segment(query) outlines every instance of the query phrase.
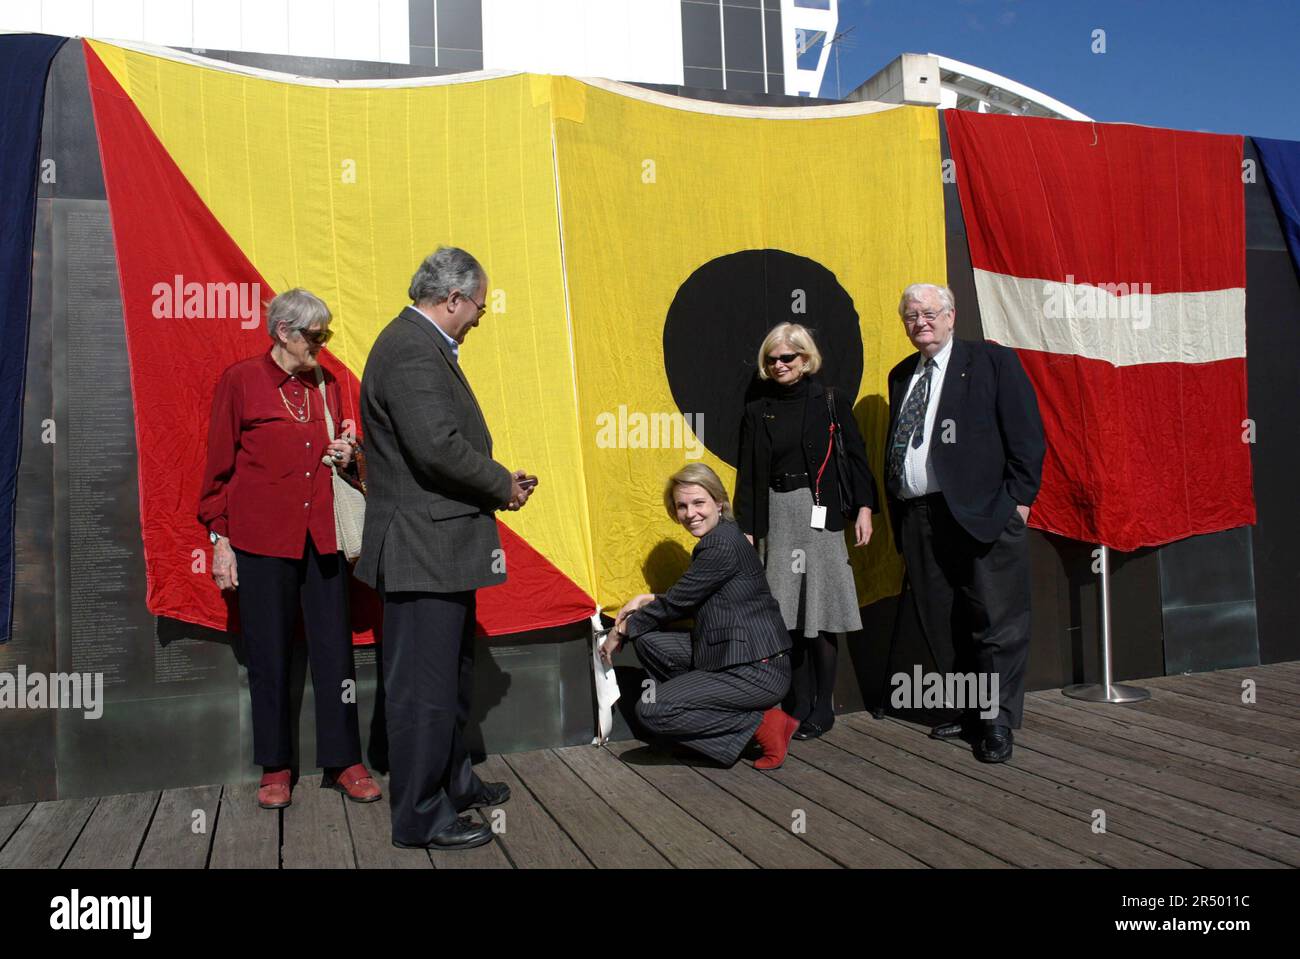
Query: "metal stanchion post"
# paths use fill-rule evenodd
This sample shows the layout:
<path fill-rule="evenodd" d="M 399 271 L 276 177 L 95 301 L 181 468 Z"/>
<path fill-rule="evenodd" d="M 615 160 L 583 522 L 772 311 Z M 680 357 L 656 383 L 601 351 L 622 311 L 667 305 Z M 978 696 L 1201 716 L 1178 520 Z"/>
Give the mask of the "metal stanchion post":
<path fill-rule="evenodd" d="M 1117 685 L 1112 682 L 1112 641 L 1109 554 L 1108 547 L 1100 546 L 1101 579 L 1101 617 L 1103 680 L 1102 684 L 1078 684 L 1065 687 L 1062 693 L 1068 697 L 1090 702 L 1129 703 L 1142 701 L 1150 698 L 1149 690 L 1129 685 Z"/>

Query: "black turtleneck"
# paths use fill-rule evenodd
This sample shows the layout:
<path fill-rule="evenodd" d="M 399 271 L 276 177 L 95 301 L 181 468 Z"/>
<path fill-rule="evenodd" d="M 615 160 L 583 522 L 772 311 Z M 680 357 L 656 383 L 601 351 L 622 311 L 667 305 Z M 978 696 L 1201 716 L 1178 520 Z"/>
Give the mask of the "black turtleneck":
<path fill-rule="evenodd" d="M 772 441 L 772 454 L 770 470 L 772 475 L 805 473 L 806 465 L 802 449 L 804 412 L 808 391 L 808 383 L 806 375 L 790 386 L 774 385 L 773 395 L 776 401 L 772 404 L 771 411 L 774 418 L 767 424 Z"/>

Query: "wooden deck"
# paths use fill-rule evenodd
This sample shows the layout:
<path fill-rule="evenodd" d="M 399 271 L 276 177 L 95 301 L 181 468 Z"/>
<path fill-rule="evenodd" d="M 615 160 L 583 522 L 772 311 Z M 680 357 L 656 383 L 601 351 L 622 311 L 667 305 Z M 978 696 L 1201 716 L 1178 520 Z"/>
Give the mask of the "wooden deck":
<path fill-rule="evenodd" d="M 498 811 L 484 811 L 502 827 L 497 842 L 468 852 L 428 852 L 391 847 L 387 802 L 353 805 L 309 776 L 295 788 L 293 805 L 279 814 L 258 809 L 252 785 L 194 787 L 147 793 L 0 807 L 0 868 L 285 868 L 932 867 L 1296 867 L 1300 856 L 1300 662 L 1141 681 L 1154 694 L 1151 702 L 1125 707 L 1086 705 L 1053 692 L 1031 693 L 1011 764 L 993 767 L 975 762 L 968 745 L 929 741 L 923 728 L 862 713 L 842 716 L 823 740 L 796 744 L 782 770 L 762 775 L 743 762 L 730 770 L 688 765 L 627 743 L 492 756 L 477 769 L 484 779 L 509 781 L 514 798 Z M 1243 678 L 1257 682 L 1255 705 L 1241 704 Z M 1104 813 L 1105 832 L 1093 831 Z"/>

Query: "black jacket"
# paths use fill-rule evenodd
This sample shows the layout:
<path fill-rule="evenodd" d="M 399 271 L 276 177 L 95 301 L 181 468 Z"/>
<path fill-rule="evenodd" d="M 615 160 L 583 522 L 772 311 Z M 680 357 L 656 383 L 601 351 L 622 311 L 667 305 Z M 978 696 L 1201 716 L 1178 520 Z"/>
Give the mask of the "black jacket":
<path fill-rule="evenodd" d="M 779 606 L 768 587 L 764 568 L 756 552 L 733 521 L 720 519 L 716 527 L 699 539 L 693 551 L 691 565 L 672 588 L 628 617 L 624 628 L 631 639 L 680 619 L 694 615 L 692 635 L 693 668 L 714 671 L 771 657 L 792 647 Z"/>
<path fill-rule="evenodd" d="M 368 466 L 368 492 L 361 555 L 354 572 L 358 579 L 378 589 L 392 591 L 457 592 L 498 584 L 506 579 L 493 562 L 501 547 L 494 510 L 505 507 L 511 491 L 511 471 L 492 459 L 492 438 L 478 403 L 445 338 L 416 309 L 408 307 L 382 331 L 371 348 L 362 378 L 361 407 Z"/>
<path fill-rule="evenodd" d="M 1018 504 L 1031 506 L 1040 487 L 1045 441 L 1036 395 L 1015 350 L 994 343 L 954 339 L 940 397 L 930 449 L 931 460 L 946 504 L 956 520 L 977 541 L 989 543 L 997 539 Z M 889 373 L 890 423 L 885 439 L 886 451 L 920 353 L 913 353 Z M 896 544 L 901 543 L 896 499 L 889 497 Z M 952 442 L 941 442 L 943 430 L 948 429 Z"/>
<path fill-rule="evenodd" d="M 769 388 L 767 394 L 747 403 L 742 424 L 733 508 L 742 531 L 758 539 L 765 537 L 768 529 L 769 470 L 772 458 L 772 441 L 767 422 L 776 403 L 774 388 Z M 852 484 L 851 507 L 854 514 L 864 505 L 876 513 L 879 509 L 876 484 L 868 463 L 864 441 L 853 414 L 850 398 L 836 389 L 834 401 L 848 459 L 848 473 Z M 826 454 L 830 423 L 823 383 L 810 378 L 804 411 L 803 438 L 803 457 L 811 486 Z M 844 530 L 845 522 L 840 500 L 833 453 L 821 481 L 821 503 L 827 507 L 826 529 L 834 531 Z"/>

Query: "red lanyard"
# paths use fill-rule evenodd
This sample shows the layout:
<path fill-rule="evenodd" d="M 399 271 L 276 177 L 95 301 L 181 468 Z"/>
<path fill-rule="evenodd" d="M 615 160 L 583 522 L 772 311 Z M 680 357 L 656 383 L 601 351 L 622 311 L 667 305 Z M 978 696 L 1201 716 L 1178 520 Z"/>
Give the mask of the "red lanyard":
<path fill-rule="evenodd" d="M 835 426 L 833 421 L 829 427 L 828 449 L 825 457 L 817 474 L 814 492 L 815 504 L 820 506 L 820 485 L 821 479 L 832 452 L 833 446 L 833 437 Z"/>

